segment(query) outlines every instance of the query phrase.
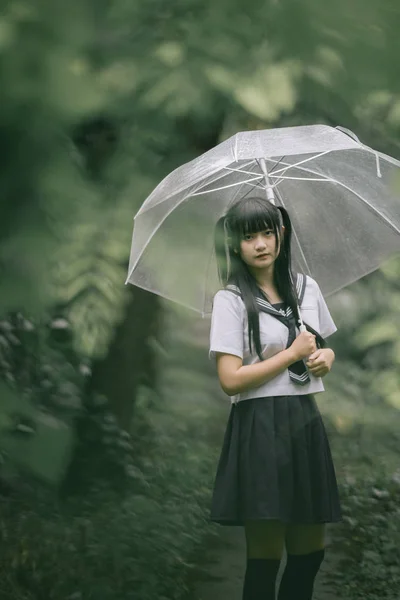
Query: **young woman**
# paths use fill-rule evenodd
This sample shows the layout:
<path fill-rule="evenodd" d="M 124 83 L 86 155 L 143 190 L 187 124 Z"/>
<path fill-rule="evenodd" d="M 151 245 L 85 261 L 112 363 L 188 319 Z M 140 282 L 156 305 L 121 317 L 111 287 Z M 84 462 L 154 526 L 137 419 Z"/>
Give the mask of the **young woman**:
<path fill-rule="evenodd" d="M 275 584 L 284 546 L 287 552 L 287 560 L 278 595 L 278 600 L 308 600 L 312 598 L 314 580 L 324 557 L 324 524 L 341 520 L 341 512 L 335 473 L 326 432 L 313 394 L 325 390 L 321 379 L 330 371 L 335 357 L 324 341 L 336 328 L 317 283 L 310 277 L 299 275 L 295 278 L 291 272 L 291 222 L 286 209 L 275 206 L 265 199 L 251 197 L 236 202 L 216 224 L 215 247 L 222 288 L 214 297 L 210 338 L 210 357 L 216 357 L 218 376 L 222 389 L 231 397 L 232 405 L 215 481 L 210 519 L 224 525 L 244 525 L 246 534 L 247 562 L 242 600 L 274 600 Z M 307 331 L 299 332 L 298 305 Z"/>

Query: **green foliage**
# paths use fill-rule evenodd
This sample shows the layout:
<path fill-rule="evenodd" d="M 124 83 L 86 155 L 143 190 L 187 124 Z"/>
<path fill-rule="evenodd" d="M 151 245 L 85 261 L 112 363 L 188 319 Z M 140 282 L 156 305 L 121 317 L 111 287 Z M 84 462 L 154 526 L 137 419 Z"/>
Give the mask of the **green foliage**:
<path fill-rule="evenodd" d="M 161 412 L 148 409 L 155 399 L 143 397 L 132 434 L 135 439 L 141 431 L 140 453 L 135 456 L 132 486 L 123 494 L 98 487 L 83 497 L 55 500 L 39 491 L 13 493 L 9 499 L 3 498 L 0 531 L 4 549 L 0 566 L 0 576 L 14 591 L 14 600 L 34 597 L 87 599 L 100 596 L 103 600 L 154 599 L 183 600 L 187 592 L 187 575 L 192 566 L 193 556 L 209 527 L 206 520 L 217 450 L 208 442 L 208 433 L 213 417 L 208 408 L 194 419 L 189 414 L 178 422 L 171 405 Z"/>
<path fill-rule="evenodd" d="M 400 518 L 398 508 L 400 497 L 400 485 L 399 472 L 395 472 L 391 475 L 375 474 L 362 481 L 354 479 L 343 483 L 341 490 L 344 511 L 346 560 L 340 572 L 340 593 L 346 598 L 377 600 L 381 598 L 397 600 L 400 586 L 400 567 L 398 561 L 398 551 L 400 540 Z"/>
<path fill-rule="evenodd" d="M 109 207 L 105 209 L 102 204 L 107 202 L 103 198 L 101 203 L 86 204 L 80 222 L 70 229 L 64 231 L 56 254 L 58 267 L 54 271 L 54 299 L 64 307 L 63 311 L 73 327 L 75 351 L 89 358 L 102 358 L 106 354 L 114 329 L 122 318 L 129 298 L 124 282 L 126 277 L 126 254 L 130 244 L 132 207 L 127 205 L 110 203 Z"/>
<path fill-rule="evenodd" d="M 61 487 L 62 494 L 66 496 L 87 494 L 94 490 L 123 490 L 131 481 L 136 479 L 137 472 L 133 462 L 133 454 L 132 437 L 129 432 L 121 428 L 112 412 L 107 397 L 95 393 L 84 397 L 84 410 L 74 423 L 74 429 L 77 439 L 74 450 L 74 455 Z"/>
<path fill-rule="evenodd" d="M 356 344 L 362 349 L 366 349 L 374 347 L 374 346 L 388 342 L 394 342 L 397 337 L 397 332 L 392 323 L 388 321 L 387 317 L 382 316 L 362 326 L 362 327 L 355 339 Z"/>
<path fill-rule="evenodd" d="M 398 271 L 399 260 L 396 256 L 379 270 L 334 296 L 329 301 L 334 317 L 340 326 L 338 333 L 332 338 L 332 345 L 341 361 L 335 368 L 339 377 L 332 377 L 332 398 L 338 396 L 343 398 L 342 402 L 352 404 L 365 413 L 370 406 L 386 403 L 396 408 L 400 408 L 399 384 L 400 339 L 399 318 L 400 298 L 397 279 L 393 275 Z"/>
<path fill-rule="evenodd" d="M 371 600 L 385 599 L 397 600 L 400 581 L 400 572 L 397 560 L 400 524 L 398 508 L 400 493 L 398 473 L 399 445 L 399 354 L 397 350 L 399 335 L 398 319 L 399 303 L 398 278 L 399 259 L 395 258 L 378 271 L 329 299 L 329 304 L 339 329 L 330 342 L 337 355 L 334 371 L 326 380 L 327 391 L 318 400 L 329 429 L 344 511 L 344 523 L 336 531 L 343 558 L 340 568 L 330 575 L 331 584 L 335 587 L 338 596 L 354 600 L 365 598 Z"/>
<path fill-rule="evenodd" d="M 73 351 L 71 326 L 65 319 L 57 318 L 50 319 L 45 323 L 37 323 L 17 313 L 0 322 L 0 374 L 8 385 L 1 385 L 0 445 L 6 469 L 13 468 L 57 486 L 61 484 L 69 471 L 64 487 L 69 484 L 74 491 L 90 488 L 94 485 L 122 486 L 131 475 L 132 464 L 130 435 L 119 427 L 111 411 L 107 398 L 85 391 L 86 380 L 91 374 L 90 364 Z M 7 477 L 3 467 L 3 477 Z"/>
<path fill-rule="evenodd" d="M 0 323 L 0 374 L 21 397 L 25 398 L 38 408 L 42 410 L 49 410 L 54 414 L 63 418 L 68 422 L 79 413 L 81 406 L 81 400 L 80 396 L 85 376 L 85 363 L 68 351 L 71 341 L 71 329 L 69 324 L 65 319 L 48 318 L 47 322 L 39 323 L 34 320 L 28 320 L 21 312 L 10 315 Z"/>
<path fill-rule="evenodd" d="M 73 364 L 62 346 L 70 335 L 70 329 L 65 321 L 58 319 L 50 320 L 45 324 L 38 324 L 19 313 L 10 315 L 0 323 L 0 374 L 7 385 L 1 385 L 1 417 L 0 448 L 3 455 L 3 466 L 2 473 L 4 478 L 4 469 L 15 467 L 44 481 L 56 484 L 63 478 L 71 456 L 75 440 L 74 432 L 71 426 L 73 420 L 82 410 L 81 397 L 84 375 L 80 372 L 78 364 Z M 82 362 L 80 368 L 85 368 Z"/>
<path fill-rule="evenodd" d="M 7 151 L 0 168 L 0 181 L 2 192 L 0 215 L 0 260 L 3 265 L 0 311 L 23 308 L 39 312 L 50 300 L 49 275 L 52 254 L 58 243 L 53 227 L 55 202 L 58 209 L 58 223 L 71 211 L 63 186 L 71 160 L 69 146 L 65 137 L 66 128 L 92 111 L 101 109 L 105 97 L 91 73 L 80 74 L 76 66 L 92 34 L 89 16 L 83 5 L 75 4 L 75 11 L 66 11 L 62 2 L 46 2 L 42 0 L 38 3 L 3 3 L 1 16 L 0 53 L 0 124 L 3 146 Z M 49 198 L 43 181 L 45 173 L 64 174 L 58 182 L 57 197 Z"/>

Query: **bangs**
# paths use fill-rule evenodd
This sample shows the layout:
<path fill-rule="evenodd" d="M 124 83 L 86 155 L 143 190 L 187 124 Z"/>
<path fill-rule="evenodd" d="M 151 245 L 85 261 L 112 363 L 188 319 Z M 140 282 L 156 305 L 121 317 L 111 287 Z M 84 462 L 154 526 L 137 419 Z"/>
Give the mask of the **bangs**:
<path fill-rule="evenodd" d="M 250 233 L 256 233 L 268 229 L 277 232 L 279 225 L 279 215 L 275 207 L 268 202 L 270 201 L 259 199 L 250 199 L 240 207 L 242 208 L 236 216 L 236 233 L 241 237 Z"/>

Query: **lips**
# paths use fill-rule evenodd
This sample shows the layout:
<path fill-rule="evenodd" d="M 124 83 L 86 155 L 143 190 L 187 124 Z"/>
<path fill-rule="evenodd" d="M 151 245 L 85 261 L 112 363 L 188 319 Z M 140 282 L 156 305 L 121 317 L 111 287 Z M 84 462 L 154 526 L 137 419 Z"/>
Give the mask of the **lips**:
<path fill-rule="evenodd" d="M 256 258 L 264 258 L 268 256 L 268 254 L 263 254 L 256 256 Z"/>

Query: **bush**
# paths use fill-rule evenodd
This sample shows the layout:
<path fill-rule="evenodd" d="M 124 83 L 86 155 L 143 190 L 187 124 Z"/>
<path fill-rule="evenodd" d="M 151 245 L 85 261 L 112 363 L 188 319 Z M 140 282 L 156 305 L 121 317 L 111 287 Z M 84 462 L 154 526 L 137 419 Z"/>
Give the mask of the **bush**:
<path fill-rule="evenodd" d="M 398 550 L 400 546 L 400 475 L 397 471 L 390 477 L 384 476 L 372 477 L 363 482 L 355 481 L 345 482 L 342 487 L 343 510 L 344 510 L 346 562 L 340 574 L 340 593 L 344 598 L 376 600 L 398 600 L 400 587 L 400 567 L 398 557 Z"/>
<path fill-rule="evenodd" d="M 54 600 L 121 600 L 181 600 L 187 593 L 188 574 L 192 568 L 191 559 L 210 529 L 207 519 L 212 477 L 215 469 L 217 447 L 209 443 L 208 430 L 215 428 L 215 414 L 204 409 L 202 421 L 196 414 L 197 434 L 193 435 L 195 425 L 189 412 L 178 421 L 172 405 L 166 404 L 164 410 L 150 409 L 146 402 L 139 403 L 132 437 L 136 440 L 135 427 L 148 432 L 141 438 L 142 446 L 140 456 L 135 457 L 131 482 L 123 492 L 104 488 L 92 489 L 83 497 L 56 498 L 44 490 L 21 489 L 2 501 L 0 533 L 3 551 L 0 580 L 9 583 L 13 600 L 28 600 L 35 598 Z"/>
<path fill-rule="evenodd" d="M 400 545 L 400 472 L 398 468 L 398 452 L 400 437 L 397 428 L 398 416 L 397 411 L 382 403 L 374 409 L 366 404 L 363 412 L 359 412 L 359 420 L 344 430 L 336 429 L 331 420 L 327 419 L 338 478 L 343 514 L 343 522 L 334 530 L 335 536 L 334 548 L 343 558 L 340 562 L 340 568 L 329 575 L 332 585 L 337 591 L 338 597 L 350 600 L 398 600 L 400 585 L 400 568 L 398 558 L 398 549 Z"/>

